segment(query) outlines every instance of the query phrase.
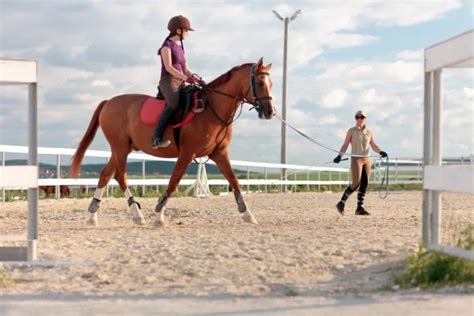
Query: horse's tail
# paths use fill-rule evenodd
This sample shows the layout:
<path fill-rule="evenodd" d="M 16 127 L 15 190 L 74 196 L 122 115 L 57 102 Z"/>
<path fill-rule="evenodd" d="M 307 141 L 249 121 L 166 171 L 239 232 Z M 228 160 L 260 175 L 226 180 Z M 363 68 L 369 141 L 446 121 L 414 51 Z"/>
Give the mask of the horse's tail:
<path fill-rule="evenodd" d="M 92 142 L 95 136 L 99 126 L 99 116 L 104 106 L 109 100 L 104 100 L 99 104 L 92 117 L 89 125 L 81 141 L 80 142 L 78 147 L 72 158 L 72 161 L 70 169 L 70 173 L 72 177 L 77 178 L 85 152 Z"/>

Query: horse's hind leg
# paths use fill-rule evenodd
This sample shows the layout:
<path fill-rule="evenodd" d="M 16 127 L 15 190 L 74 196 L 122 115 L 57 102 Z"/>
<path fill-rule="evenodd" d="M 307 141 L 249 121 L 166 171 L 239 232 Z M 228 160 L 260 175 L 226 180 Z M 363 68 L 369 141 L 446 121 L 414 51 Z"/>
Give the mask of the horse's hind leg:
<path fill-rule="evenodd" d="M 140 204 L 136 201 L 133 196 L 128 187 L 127 181 L 126 170 L 126 164 L 128 153 L 124 153 L 126 154 L 116 156 L 116 167 L 115 178 L 124 194 L 127 199 L 128 205 L 132 214 L 132 219 L 135 224 L 139 225 L 143 225 L 145 222 L 144 218 L 140 210 L 141 208 Z"/>
<path fill-rule="evenodd" d="M 97 212 L 100 206 L 101 200 L 107 184 L 110 180 L 114 173 L 115 169 L 115 161 L 113 155 L 108 163 L 101 172 L 99 179 L 98 185 L 95 192 L 94 196 L 89 206 L 88 211 L 91 213 L 87 221 L 88 224 L 96 226 L 98 223 Z"/>
<path fill-rule="evenodd" d="M 233 190 L 235 199 L 238 207 L 239 212 L 243 214 L 242 219 L 246 222 L 257 224 L 257 222 L 247 205 L 243 199 L 237 177 L 235 175 L 230 164 L 227 150 L 222 151 L 217 151 L 209 157 L 215 162 L 217 166 L 229 183 Z"/>
<path fill-rule="evenodd" d="M 153 224 L 157 227 L 161 227 L 165 225 L 164 217 L 164 213 L 168 200 L 172 195 L 176 189 L 182 177 L 188 166 L 195 157 L 193 154 L 188 154 L 184 153 L 179 156 L 174 169 L 170 178 L 169 184 L 167 189 L 162 195 L 159 199 L 155 209 L 157 213 L 157 218 Z"/>

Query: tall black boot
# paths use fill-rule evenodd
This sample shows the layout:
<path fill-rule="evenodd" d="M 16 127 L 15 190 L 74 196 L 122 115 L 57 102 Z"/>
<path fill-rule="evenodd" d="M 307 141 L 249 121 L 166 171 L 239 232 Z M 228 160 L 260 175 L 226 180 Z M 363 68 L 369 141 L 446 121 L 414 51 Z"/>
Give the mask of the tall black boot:
<path fill-rule="evenodd" d="M 170 145 L 171 141 L 169 140 L 165 140 L 163 137 L 168 121 L 172 114 L 172 110 L 170 107 L 166 107 L 164 111 L 162 113 L 160 117 L 159 122 L 154 132 L 154 136 L 152 138 L 152 146 L 153 148 L 166 147 Z"/>
<path fill-rule="evenodd" d="M 370 215 L 370 214 L 363 206 L 365 194 L 365 192 L 363 192 L 359 191 L 358 195 L 358 199 L 357 208 L 355 212 L 356 215 Z"/>
<path fill-rule="evenodd" d="M 351 186 L 352 185 L 349 185 L 344 192 L 341 198 L 341 199 L 336 206 L 336 207 L 338 211 L 341 215 L 344 215 L 344 211 L 345 203 L 349 197 L 354 191 Z"/>

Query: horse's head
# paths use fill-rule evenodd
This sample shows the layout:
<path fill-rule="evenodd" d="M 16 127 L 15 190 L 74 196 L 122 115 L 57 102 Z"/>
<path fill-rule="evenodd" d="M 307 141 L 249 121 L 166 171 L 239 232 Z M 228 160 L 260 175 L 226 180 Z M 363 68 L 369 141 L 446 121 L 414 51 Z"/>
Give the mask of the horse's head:
<path fill-rule="evenodd" d="M 257 112 L 260 119 L 271 119 L 275 113 L 274 107 L 273 107 L 271 94 L 272 83 L 269 72 L 271 68 L 271 64 L 264 66 L 263 63 L 263 56 L 257 63 L 251 66 L 250 71 L 250 89 L 251 98 L 248 98 L 254 106 Z"/>

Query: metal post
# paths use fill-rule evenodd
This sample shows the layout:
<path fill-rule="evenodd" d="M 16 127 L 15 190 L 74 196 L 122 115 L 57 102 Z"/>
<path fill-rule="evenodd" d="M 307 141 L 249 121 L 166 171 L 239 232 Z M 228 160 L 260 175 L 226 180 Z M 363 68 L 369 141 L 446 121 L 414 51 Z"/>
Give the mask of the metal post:
<path fill-rule="evenodd" d="M 297 171 L 295 168 L 294 173 L 294 181 L 295 181 L 293 185 L 294 191 L 296 194 L 297 190 Z"/>
<path fill-rule="evenodd" d="M 290 22 L 296 19 L 301 12 L 301 10 L 296 11 L 289 17 L 283 17 L 280 13 L 273 9 L 273 12 L 277 18 L 284 22 L 284 36 L 283 59 L 283 72 L 282 95 L 282 117 L 283 121 L 286 121 L 287 115 L 287 67 L 288 45 L 288 26 Z M 282 121 L 281 130 L 281 164 L 287 164 L 287 128 L 286 124 Z M 285 166 L 281 170 L 281 177 L 285 182 L 287 179 L 287 170 Z M 287 192 L 286 184 L 281 186 L 281 192 Z"/>
<path fill-rule="evenodd" d="M 332 175 L 330 170 L 329 172 L 329 186 L 332 192 Z"/>
<path fill-rule="evenodd" d="M 56 174 L 57 181 L 61 179 L 61 158 L 59 153 L 57 156 Z M 61 190 L 60 188 L 60 184 L 58 183 L 55 187 L 55 199 L 60 199 Z"/>
<path fill-rule="evenodd" d="M 318 191 L 320 191 L 321 187 L 320 180 L 321 182 L 321 172 L 322 171 L 318 170 Z"/>
<path fill-rule="evenodd" d="M 308 192 L 309 190 L 309 185 L 310 175 L 309 177 L 310 172 L 311 171 L 307 170 L 307 184 L 306 187 Z"/>
<path fill-rule="evenodd" d="M 249 170 L 249 168 L 247 165 L 247 193 L 250 193 L 249 176 L 250 176 Z"/>
<path fill-rule="evenodd" d="M 29 105 L 28 116 L 28 165 L 38 166 L 38 137 L 37 132 L 38 128 L 37 109 L 37 83 L 30 83 L 28 86 L 29 94 L 28 101 Z M 38 215 L 37 211 L 38 207 L 38 187 L 33 188 L 29 188 L 27 193 L 28 207 L 28 212 L 27 219 L 28 227 L 27 238 L 28 242 L 27 259 L 29 261 L 36 260 L 37 256 L 38 223 Z"/>
<path fill-rule="evenodd" d="M 265 166 L 264 171 L 265 187 L 265 193 L 269 192 L 267 190 L 267 169 Z"/>
<path fill-rule="evenodd" d="M 433 78 L 433 114 L 432 122 L 433 120 L 432 147 L 432 164 L 436 166 L 442 166 L 442 126 L 441 122 L 442 112 L 442 105 L 443 101 L 442 94 L 443 90 L 442 81 L 442 70 L 435 70 Z M 432 191 L 432 230 L 431 243 L 438 245 L 440 242 L 441 211 L 441 191 Z"/>
<path fill-rule="evenodd" d="M 284 40 L 283 63 L 282 102 L 282 117 L 285 122 L 287 118 L 287 67 L 288 31 L 289 19 L 287 16 L 284 20 Z M 281 164 L 287 164 L 287 128 L 286 124 L 282 121 L 281 128 Z M 283 167 L 281 177 L 285 182 L 287 179 L 287 169 Z M 281 192 L 287 192 L 286 184 L 281 187 Z"/>
<path fill-rule="evenodd" d="M 145 162 L 146 164 L 145 160 L 142 160 L 142 179 L 143 181 L 146 179 L 145 166 Z M 143 182 L 142 187 L 142 196 L 145 196 L 145 185 Z"/>
<path fill-rule="evenodd" d="M 108 199 L 109 195 L 109 184 L 107 184 L 106 187 L 106 196 Z M 105 159 L 106 164 L 105 162 L 106 166 L 108 162 L 108 158 L 105 158 Z"/>
<path fill-rule="evenodd" d="M 2 203 L 5 203 L 6 199 L 5 192 L 6 194 L 6 191 L 4 187 L 2 187 Z M 2 167 L 5 167 L 5 162 L 6 156 L 5 152 L 2 152 Z"/>

